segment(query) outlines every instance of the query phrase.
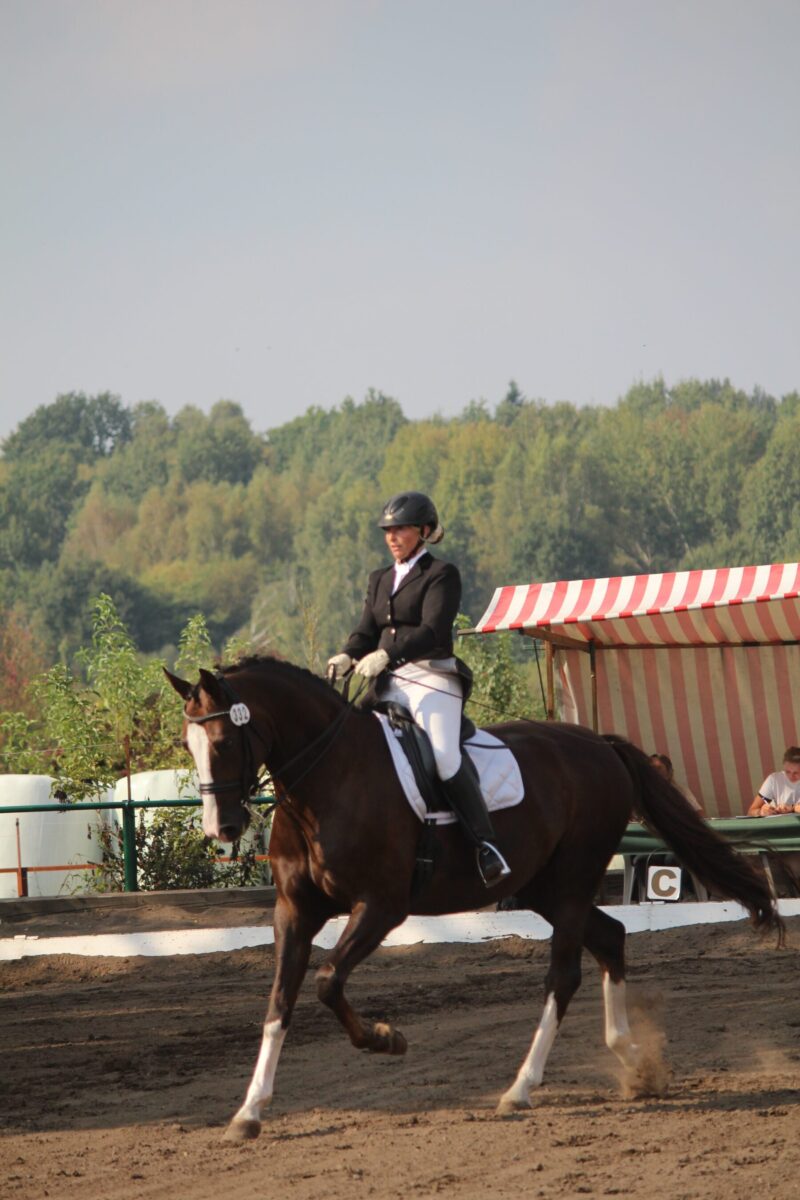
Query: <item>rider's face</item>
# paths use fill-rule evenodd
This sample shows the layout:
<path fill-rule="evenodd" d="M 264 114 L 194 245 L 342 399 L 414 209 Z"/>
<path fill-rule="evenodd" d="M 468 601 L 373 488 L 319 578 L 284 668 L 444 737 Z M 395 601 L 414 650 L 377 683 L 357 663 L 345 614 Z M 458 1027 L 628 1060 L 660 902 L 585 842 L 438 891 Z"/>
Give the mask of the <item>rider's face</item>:
<path fill-rule="evenodd" d="M 385 540 L 389 550 L 396 562 L 401 562 L 413 554 L 420 540 L 421 530 L 415 526 L 406 525 L 390 528 L 385 531 Z"/>

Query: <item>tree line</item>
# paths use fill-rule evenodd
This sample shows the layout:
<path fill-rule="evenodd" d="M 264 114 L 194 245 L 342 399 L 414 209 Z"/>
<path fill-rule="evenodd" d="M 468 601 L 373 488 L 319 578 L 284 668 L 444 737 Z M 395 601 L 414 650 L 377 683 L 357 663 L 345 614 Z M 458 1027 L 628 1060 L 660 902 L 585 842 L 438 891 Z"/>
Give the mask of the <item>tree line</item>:
<path fill-rule="evenodd" d="M 800 392 L 775 398 L 757 389 L 748 394 L 726 381 L 689 380 L 670 386 L 658 379 L 633 386 L 614 406 L 576 406 L 527 398 L 513 381 L 499 403 L 472 402 L 456 417 L 409 420 L 396 400 L 373 390 L 359 403 L 349 398 L 333 409 L 311 408 L 302 416 L 266 431 L 256 431 L 235 402 L 221 400 L 207 413 L 188 406 L 172 417 L 155 401 L 127 407 L 113 394 L 68 393 L 37 409 L 3 443 L 0 465 L 0 670 L 7 708 L 16 708 L 29 677 L 58 663 L 74 668 L 75 654 L 92 639 L 92 600 L 106 593 L 141 653 L 175 659 L 180 633 L 194 613 L 202 613 L 216 647 L 235 636 L 252 649 L 280 653 L 315 670 L 340 646 L 360 610 L 366 574 L 386 557 L 376 521 L 386 496 L 410 487 L 432 494 L 447 532 L 441 552 L 459 563 L 466 588 L 461 609 L 475 622 L 499 584 L 795 559 L 800 547 L 800 478 L 794 468 L 800 423 Z"/>

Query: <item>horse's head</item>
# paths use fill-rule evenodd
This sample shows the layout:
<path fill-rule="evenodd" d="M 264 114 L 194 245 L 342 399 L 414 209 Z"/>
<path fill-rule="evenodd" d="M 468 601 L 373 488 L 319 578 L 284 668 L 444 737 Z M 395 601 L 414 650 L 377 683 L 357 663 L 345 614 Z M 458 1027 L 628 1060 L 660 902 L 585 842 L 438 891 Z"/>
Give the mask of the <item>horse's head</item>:
<path fill-rule="evenodd" d="M 201 668 L 199 683 L 192 684 L 165 670 L 166 676 L 172 686 L 185 701 L 182 740 L 195 762 L 203 804 L 202 828 L 206 836 L 225 842 L 235 842 L 249 826 L 250 814 L 245 805 L 256 778 L 257 769 L 248 732 L 249 710 L 234 695 L 224 679 Z"/>

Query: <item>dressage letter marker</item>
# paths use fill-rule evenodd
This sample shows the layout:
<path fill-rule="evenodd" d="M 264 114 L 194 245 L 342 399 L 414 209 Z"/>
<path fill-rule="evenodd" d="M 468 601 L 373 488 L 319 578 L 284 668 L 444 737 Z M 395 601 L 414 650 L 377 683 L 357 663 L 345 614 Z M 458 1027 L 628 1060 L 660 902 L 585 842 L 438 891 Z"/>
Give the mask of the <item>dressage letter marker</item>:
<path fill-rule="evenodd" d="M 653 866 L 648 869 L 647 886 L 647 899 L 657 901 L 675 901 L 680 900 L 682 876 L 682 868 L 675 866 Z"/>

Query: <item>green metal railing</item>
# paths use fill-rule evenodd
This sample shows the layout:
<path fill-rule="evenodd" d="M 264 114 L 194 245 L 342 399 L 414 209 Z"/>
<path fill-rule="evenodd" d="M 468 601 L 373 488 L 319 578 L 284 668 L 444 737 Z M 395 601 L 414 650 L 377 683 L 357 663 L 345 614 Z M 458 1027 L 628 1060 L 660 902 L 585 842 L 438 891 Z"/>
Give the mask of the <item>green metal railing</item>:
<path fill-rule="evenodd" d="M 126 892 L 138 892 L 135 810 L 144 808 L 201 807 L 203 802 L 197 798 L 167 800 L 124 800 L 63 803 L 17 806 L 0 806 L 0 814 L 43 812 L 67 813 L 72 811 L 117 809 L 122 811 L 122 835 L 124 870 L 124 887 Z M 708 824 L 733 844 L 734 848 L 744 853 L 787 852 L 800 852 L 800 813 L 763 818 L 735 818 L 709 819 Z M 628 825 L 617 851 L 623 857 L 667 851 L 669 846 L 637 822 Z M 267 797 L 251 803 L 271 803 Z"/>
<path fill-rule="evenodd" d="M 202 800 L 195 798 L 162 800 L 85 801 L 17 806 L 0 806 L 0 814 L 43 812 L 53 812 L 66 813 L 79 810 L 98 810 L 117 809 L 122 811 L 122 835 L 124 874 L 124 891 L 129 892 L 138 891 L 138 868 L 136 838 L 135 810 L 145 808 L 194 807 L 202 807 Z M 258 804 L 260 800 L 256 799 L 253 803 Z M 264 803 L 270 802 L 265 798 Z"/>

